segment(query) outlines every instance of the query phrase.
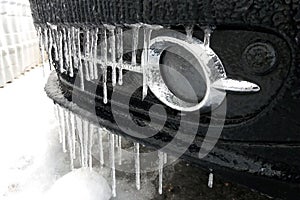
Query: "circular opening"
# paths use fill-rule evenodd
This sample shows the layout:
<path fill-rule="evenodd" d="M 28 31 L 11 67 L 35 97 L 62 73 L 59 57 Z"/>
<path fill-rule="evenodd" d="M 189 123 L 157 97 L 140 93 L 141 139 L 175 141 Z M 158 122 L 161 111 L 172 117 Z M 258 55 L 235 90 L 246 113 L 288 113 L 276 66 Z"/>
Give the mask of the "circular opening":
<path fill-rule="evenodd" d="M 192 103 L 197 103 L 201 102 L 204 98 L 207 91 L 207 84 L 204 77 L 205 77 L 202 68 L 196 58 L 189 52 L 183 48 L 178 45 L 174 45 L 166 49 L 162 53 L 160 59 L 160 67 L 161 75 L 165 83 L 171 92 L 180 99 L 187 102 Z M 195 93 L 197 96 L 197 102 L 194 97 Z"/>

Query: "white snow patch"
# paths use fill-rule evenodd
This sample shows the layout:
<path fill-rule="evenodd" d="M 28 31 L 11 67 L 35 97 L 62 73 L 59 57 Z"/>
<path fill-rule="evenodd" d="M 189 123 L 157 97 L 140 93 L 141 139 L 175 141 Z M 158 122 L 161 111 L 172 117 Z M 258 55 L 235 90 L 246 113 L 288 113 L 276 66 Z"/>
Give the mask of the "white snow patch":
<path fill-rule="evenodd" d="M 109 200 L 111 197 L 111 191 L 110 187 L 107 182 L 100 174 L 90 170 L 87 168 L 85 168 L 75 170 L 64 176 L 56 182 L 47 194 L 46 200 L 63 200 L 67 199 L 78 200 Z"/>

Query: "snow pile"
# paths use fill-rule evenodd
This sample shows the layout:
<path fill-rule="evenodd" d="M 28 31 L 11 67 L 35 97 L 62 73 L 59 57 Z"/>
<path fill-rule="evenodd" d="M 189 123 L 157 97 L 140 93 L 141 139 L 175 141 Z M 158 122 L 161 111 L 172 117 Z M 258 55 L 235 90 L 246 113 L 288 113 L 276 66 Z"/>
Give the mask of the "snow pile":
<path fill-rule="evenodd" d="M 64 176 L 56 182 L 53 186 L 49 191 L 46 198 L 48 200 L 63 200 L 67 199 L 78 200 L 109 200 L 111 197 L 111 191 L 110 187 L 105 179 L 99 174 L 95 172 L 88 169 L 82 169 L 75 170 Z"/>

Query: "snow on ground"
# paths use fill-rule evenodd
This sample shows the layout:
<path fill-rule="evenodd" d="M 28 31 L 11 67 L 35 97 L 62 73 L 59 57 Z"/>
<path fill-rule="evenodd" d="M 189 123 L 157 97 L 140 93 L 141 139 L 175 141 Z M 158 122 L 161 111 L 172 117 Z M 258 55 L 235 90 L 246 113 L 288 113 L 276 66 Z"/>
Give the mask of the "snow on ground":
<path fill-rule="evenodd" d="M 99 169 L 96 164 L 93 172 L 81 171 L 76 171 L 70 174 L 69 153 L 64 154 L 58 140 L 58 124 L 54 116 L 52 100 L 48 99 L 44 91 L 44 86 L 46 82 L 42 68 L 35 68 L 4 88 L 0 88 L 0 156 L 1 160 L 0 169 L 0 199 L 8 200 L 45 199 L 51 195 L 55 195 L 64 196 L 70 193 L 70 188 L 74 188 L 74 194 L 83 194 L 88 191 L 97 196 L 101 193 L 106 194 L 109 190 L 106 186 L 106 180 L 110 184 L 110 169 Z M 156 192 L 155 187 L 151 181 L 146 179 L 142 183 L 142 190 L 136 191 L 135 186 L 135 182 L 125 177 L 117 177 L 117 199 L 129 199 L 133 200 L 152 199 Z M 90 191 L 85 189 L 80 190 L 75 188 L 90 184 L 94 186 L 89 187 Z M 64 182 L 70 183 L 63 189 Z M 98 196 L 97 199 L 102 199 Z"/>

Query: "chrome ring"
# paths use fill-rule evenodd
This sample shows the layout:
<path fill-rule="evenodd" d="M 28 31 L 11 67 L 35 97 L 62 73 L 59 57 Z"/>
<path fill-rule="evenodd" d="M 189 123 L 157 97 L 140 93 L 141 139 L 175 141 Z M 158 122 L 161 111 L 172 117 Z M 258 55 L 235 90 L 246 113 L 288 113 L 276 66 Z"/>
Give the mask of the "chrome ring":
<path fill-rule="evenodd" d="M 225 97 L 224 91 L 218 90 L 212 87 L 214 83 L 222 79 L 226 78 L 226 73 L 221 61 L 218 57 L 209 47 L 205 46 L 203 42 L 197 39 L 187 40 L 185 35 L 180 33 L 176 33 L 171 36 L 159 36 L 151 40 L 150 45 L 148 61 L 145 65 L 146 67 L 146 78 L 147 84 L 150 89 L 158 99 L 168 106 L 176 110 L 182 111 L 191 112 L 204 109 L 209 107 L 213 105 L 220 105 L 223 101 Z M 192 103 L 184 101 L 173 94 L 165 83 L 161 75 L 160 68 L 160 59 L 163 52 L 173 46 L 178 46 L 186 50 L 193 55 L 199 64 L 196 69 L 203 74 L 204 78 L 206 82 L 206 92 L 203 99 L 198 103 Z M 184 59 L 184 55 L 179 55 L 182 56 Z M 196 93 L 195 96 L 196 99 Z"/>

